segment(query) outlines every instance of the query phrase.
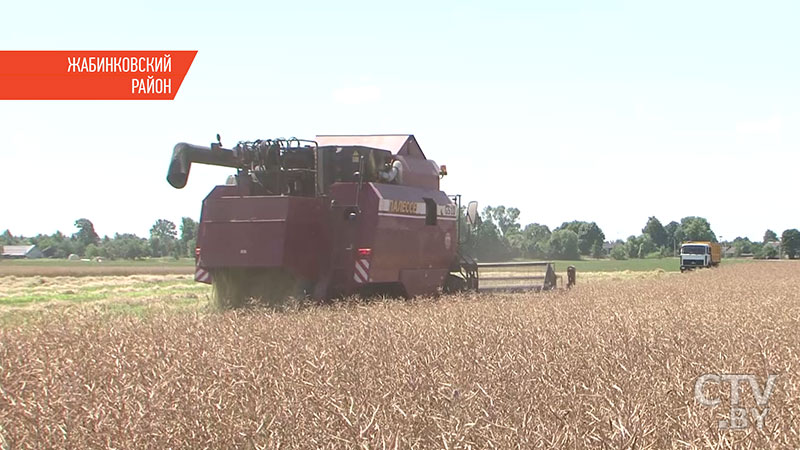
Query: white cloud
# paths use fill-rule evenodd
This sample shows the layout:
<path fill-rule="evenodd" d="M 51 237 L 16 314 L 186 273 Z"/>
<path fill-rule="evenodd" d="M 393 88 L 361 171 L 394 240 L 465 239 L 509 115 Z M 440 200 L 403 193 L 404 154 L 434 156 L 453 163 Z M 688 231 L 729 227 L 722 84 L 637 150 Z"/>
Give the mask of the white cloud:
<path fill-rule="evenodd" d="M 381 97 L 381 91 L 379 87 L 372 85 L 362 85 L 364 86 L 347 87 L 334 90 L 332 94 L 333 99 L 338 103 L 349 105 L 355 105 L 371 103 L 379 101 Z"/>

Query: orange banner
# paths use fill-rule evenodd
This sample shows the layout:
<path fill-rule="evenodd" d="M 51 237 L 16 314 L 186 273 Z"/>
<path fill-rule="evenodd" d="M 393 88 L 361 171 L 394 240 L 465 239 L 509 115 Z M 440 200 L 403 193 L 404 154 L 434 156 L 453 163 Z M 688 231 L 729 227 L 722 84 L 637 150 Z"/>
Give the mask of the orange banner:
<path fill-rule="evenodd" d="M 174 99 L 198 51 L 0 51 L 0 100 L 170 100 Z"/>

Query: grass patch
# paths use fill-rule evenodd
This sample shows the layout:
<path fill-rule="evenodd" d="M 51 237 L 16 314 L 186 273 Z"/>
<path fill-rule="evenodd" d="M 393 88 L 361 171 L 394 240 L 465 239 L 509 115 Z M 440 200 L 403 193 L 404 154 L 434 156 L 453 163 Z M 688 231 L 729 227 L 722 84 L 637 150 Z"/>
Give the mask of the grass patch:
<path fill-rule="evenodd" d="M 0 276 L 84 276 L 154 274 L 189 274 L 194 272 L 194 260 L 190 258 L 175 259 L 171 258 L 150 258 L 142 260 L 106 260 L 102 262 L 88 261 L 72 261 L 61 259 L 7 260 L 0 260 Z"/>
<path fill-rule="evenodd" d="M 25 267 L 84 267 L 100 265 L 114 267 L 168 267 L 194 266 L 194 259 L 190 258 L 147 258 L 139 260 L 104 260 L 103 262 L 85 261 L 81 260 L 73 261 L 62 259 L 39 258 L 41 259 L 0 259 L 0 267 L 8 267 L 12 266 Z"/>
<path fill-rule="evenodd" d="M 13 326 L 35 321 L 45 313 L 57 311 L 63 314 L 72 313 L 78 315 L 97 311 L 103 314 L 140 316 L 159 311 L 175 311 L 200 310 L 208 304 L 211 290 L 208 285 L 194 282 L 191 276 L 181 275 L 133 275 L 124 277 L 119 276 L 51 277 L 18 277 L 14 276 L 0 277 L 0 327 Z"/>
<path fill-rule="evenodd" d="M 134 277 L 110 277 L 82 285 L 69 281 L 49 283 L 46 278 L 33 278 L 31 282 L 25 283 L 20 287 L 15 278 L 10 276 L 11 279 L 0 285 L 5 285 L 9 294 L 0 294 L 0 305 L 14 305 L 39 302 L 61 301 L 74 302 L 84 302 L 117 298 L 167 297 L 182 293 L 203 293 L 209 290 L 207 285 L 196 283 L 191 278 L 181 279 L 157 279 L 149 281 L 142 281 Z"/>

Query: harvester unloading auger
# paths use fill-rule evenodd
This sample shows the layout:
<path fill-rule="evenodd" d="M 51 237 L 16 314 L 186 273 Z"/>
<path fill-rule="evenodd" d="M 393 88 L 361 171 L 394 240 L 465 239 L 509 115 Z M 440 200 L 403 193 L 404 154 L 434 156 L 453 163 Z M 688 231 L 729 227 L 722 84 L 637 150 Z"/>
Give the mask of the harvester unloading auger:
<path fill-rule="evenodd" d="M 409 297 L 470 290 L 548 290 L 556 288 L 559 281 L 553 262 L 505 263 L 479 263 L 461 251 L 468 229 L 479 221 L 476 202 L 469 203 L 462 226 L 460 196 L 450 197 L 439 189 L 440 178 L 447 170 L 426 158 L 413 135 L 375 135 L 367 136 L 317 136 L 315 140 L 282 139 L 241 142 L 229 150 L 217 142 L 207 148 L 179 142 L 174 149 L 167 179 L 174 188 L 184 188 L 193 162 L 236 168 L 238 173 L 225 185 L 216 186 L 203 201 L 196 246 L 196 281 L 213 284 L 217 302 L 223 307 L 236 307 L 252 297 L 277 305 L 290 297 L 310 297 L 322 300 L 357 294 L 380 294 Z M 575 283 L 574 268 L 569 269 L 567 287 Z"/>

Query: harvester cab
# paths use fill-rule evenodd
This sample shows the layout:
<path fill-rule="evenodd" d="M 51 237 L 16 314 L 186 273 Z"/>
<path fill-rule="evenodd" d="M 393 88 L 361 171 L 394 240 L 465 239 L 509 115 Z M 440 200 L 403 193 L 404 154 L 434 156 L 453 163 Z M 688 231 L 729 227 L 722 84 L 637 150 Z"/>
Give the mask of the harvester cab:
<path fill-rule="evenodd" d="M 196 248 L 196 280 L 212 284 L 220 307 L 236 306 L 253 297 L 278 304 L 288 297 L 308 296 L 325 299 L 357 294 L 382 294 L 408 296 L 433 295 L 442 291 L 489 289 L 500 277 L 509 282 L 498 287 L 506 290 L 551 289 L 557 285 L 553 263 L 483 264 L 461 254 L 461 197 L 452 198 L 440 190 L 439 181 L 447 171 L 426 158 L 413 135 L 381 135 L 359 136 L 323 135 L 312 140 L 272 139 L 240 142 L 230 149 L 224 148 L 219 138 L 207 148 L 181 142 L 175 146 L 166 180 L 178 190 L 186 185 L 192 162 L 236 168 L 236 175 L 225 184 L 216 186 L 203 201 Z M 469 228 L 480 225 L 477 203 L 469 203 L 465 216 Z M 522 272 L 535 267 L 543 272 L 535 278 Z M 479 280 L 479 271 L 488 271 Z"/>

